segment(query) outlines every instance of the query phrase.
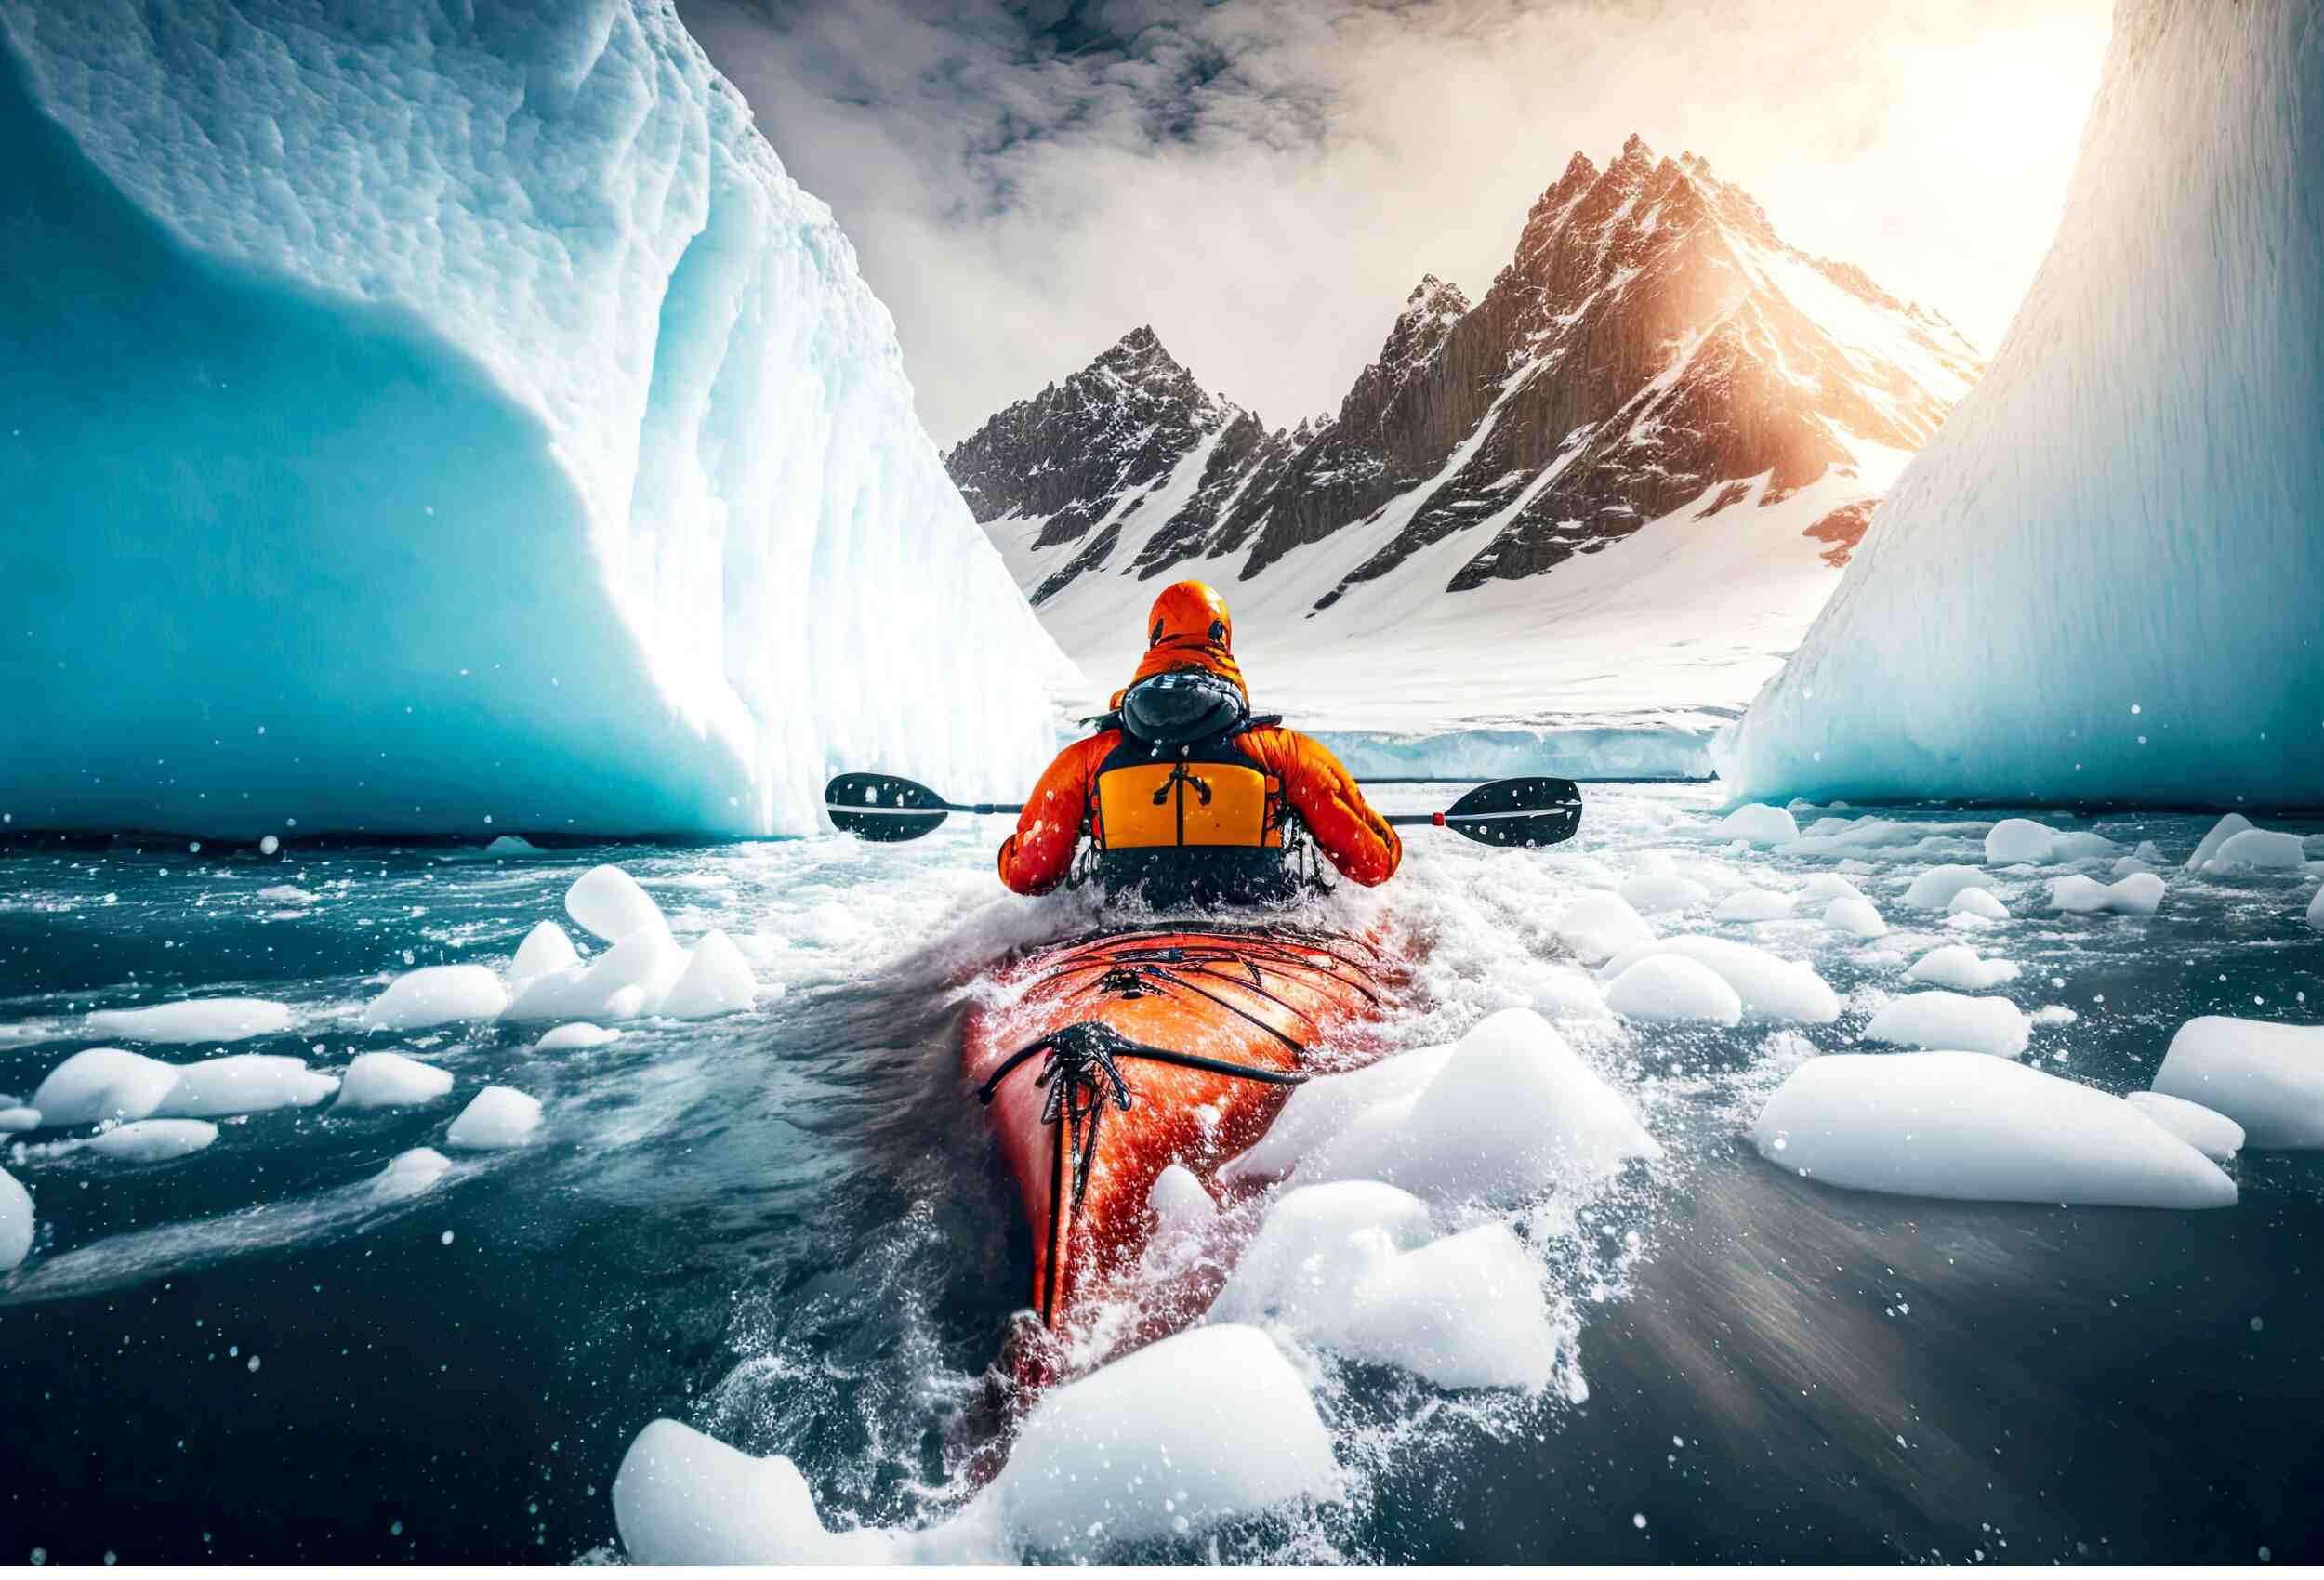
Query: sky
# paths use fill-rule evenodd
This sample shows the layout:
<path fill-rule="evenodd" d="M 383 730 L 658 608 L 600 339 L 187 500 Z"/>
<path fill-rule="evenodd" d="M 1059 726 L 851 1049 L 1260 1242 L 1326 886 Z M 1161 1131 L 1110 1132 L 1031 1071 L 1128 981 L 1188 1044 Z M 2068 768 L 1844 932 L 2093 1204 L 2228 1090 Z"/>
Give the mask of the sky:
<path fill-rule="evenodd" d="M 1943 311 L 1988 356 L 1998 345 L 2053 236 L 2110 28 L 2106 0 L 677 0 L 682 19 L 746 99 L 792 175 L 832 206 L 897 325 L 925 426 L 948 447 L 999 408 L 1077 370 L 1129 329 L 1147 323 L 1200 381 L 1280 427 L 1337 406 L 1423 273 L 1453 280 L 1476 300 L 1512 254 L 1527 209 L 1579 150 L 1603 167 L 1634 131 L 1659 153 L 1695 152 L 1758 199 L 1780 234 L 1803 250 L 1857 264 L 1891 293 Z"/>

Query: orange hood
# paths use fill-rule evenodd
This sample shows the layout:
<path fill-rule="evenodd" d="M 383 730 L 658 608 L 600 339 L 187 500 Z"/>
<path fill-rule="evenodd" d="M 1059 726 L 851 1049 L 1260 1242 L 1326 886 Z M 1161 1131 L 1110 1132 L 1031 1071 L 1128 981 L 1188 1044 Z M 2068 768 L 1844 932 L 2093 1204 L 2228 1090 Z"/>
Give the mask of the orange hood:
<path fill-rule="evenodd" d="M 1177 583 L 1162 591 L 1152 607 L 1147 620 L 1148 650 L 1135 671 L 1132 684 L 1155 675 L 1187 669 L 1205 669 L 1232 680 L 1249 706 L 1248 689 L 1232 652 L 1232 618 L 1222 596 L 1205 583 L 1191 580 Z"/>

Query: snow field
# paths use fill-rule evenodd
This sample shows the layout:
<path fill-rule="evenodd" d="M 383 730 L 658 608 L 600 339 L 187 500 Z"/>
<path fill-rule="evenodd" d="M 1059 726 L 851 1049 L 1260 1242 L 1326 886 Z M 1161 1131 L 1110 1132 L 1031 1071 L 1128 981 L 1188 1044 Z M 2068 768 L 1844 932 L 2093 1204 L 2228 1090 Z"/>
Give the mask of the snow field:
<path fill-rule="evenodd" d="M 1768 1101 L 1750 1129 L 1754 1146 L 1767 1161 L 1804 1178 L 1849 1189 L 1948 1199 L 2187 1208 L 2232 1205 L 2238 1197 L 2235 1184 L 2200 1152 L 2120 1099 L 2029 1067 L 1969 1052 L 1936 1051 L 1889 1055 L 1826 1055 L 1801 1065 Z"/>

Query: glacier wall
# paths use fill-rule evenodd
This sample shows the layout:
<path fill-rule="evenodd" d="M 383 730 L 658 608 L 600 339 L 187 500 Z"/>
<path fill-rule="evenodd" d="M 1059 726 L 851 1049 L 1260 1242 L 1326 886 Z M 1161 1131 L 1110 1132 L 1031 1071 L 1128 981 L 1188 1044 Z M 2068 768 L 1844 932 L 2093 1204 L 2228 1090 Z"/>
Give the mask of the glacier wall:
<path fill-rule="evenodd" d="M 1722 773 L 1743 796 L 2307 806 L 2324 803 L 2324 5 L 2317 0 L 2119 0 L 2112 42 L 2056 240 L 1987 376 L 1901 477 L 1830 603 L 1718 753 Z"/>
<path fill-rule="evenodd" d="M 916 417 L 892 326 L 826 207 L 796 186 L 664 0 L 0 0 L 0 806 L 16 826 L 247 835 L 267 831 L 778 833 L 814 828 L 825 774 L 844 765 L 912 772 L 959 797 L 1014 797 L 1047 761 L 1052 726 L 1044 689 L 1069 672 L 957 495 Z"/>

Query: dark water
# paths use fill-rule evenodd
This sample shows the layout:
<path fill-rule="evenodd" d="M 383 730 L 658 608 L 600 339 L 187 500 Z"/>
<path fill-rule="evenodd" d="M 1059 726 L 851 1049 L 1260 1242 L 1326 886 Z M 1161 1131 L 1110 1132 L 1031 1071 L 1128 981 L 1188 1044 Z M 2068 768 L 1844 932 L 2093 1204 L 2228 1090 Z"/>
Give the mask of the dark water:
<path fill-rule="evenodd" d="M 32 1260 L 0 1281 L 0 1394 L 10 1402 L 0 1556 L 13 1561 L 559 1561 L 618 1552 L 607 1488 L 632 1436 L 657 1415 L 800 1462 L 827 1513 L 892 1523 L 941 1508 L 999 1417 L 997 1363 L 1030 1256 L 975 1111 L 950 1073 L 960 1006 L 943 990 L 1005 928 L 971 881 L 982 846 L 968 835 L 918 869 L 816 847 L 615 851 L 691 932 L 711 923 L 779 940 L 758 961 L 789 994 L 747 1018 L 640 1030 L 589 1053 L 534 1054 L 529 1032 L 366 1034 L 336 1019 L 411 963 L 503 956 L 586 862 L 445 862 L 439 852 L 336 852 L 262 865 L 255 856 L 20 851 L 0 861 L 0 1021 L 59 1028 L 85 1009 L 200 992 L 275 995 L 300 1008 L 298 1034 L 237 1046 L 341 1068 L 350 1049 L 400 1047 L 456 1071 L 452 1101 L 339 1119 L 324 1107 L 229 1122 L 215 1148 L 165 1165 L 19 1158 L 43 1226 Z M 1642 1073 L 1670 1047 L 1607 1047 L 1673 1158 L 1621 1182 L 1591 1210 L 1644 1240 L 1615 1280 L 1544 1244 L 1544 1276 L 1574 1304 L 1586 1399 L 1478 1402 L 1441 1394 L 1387 1368 L 1340 1367 L 1320 1401 L 1356 1481 L 1350 1502 L 1117 1558 L 1338 1558 L 1393 1561 L 1961 1560 L 2233 1562 L 2324 1560 L 2324 1173 L 2312 1154 L 2246 1154 L 2239 1206 L 2206 1213 L 1947 1203 L 1842 1192 L 1779 1173 L 1738 1139 L 1767 1090 L 1759 1034 L 1686 1034 L 1687 1076 Z M 2292 890 L 2175 883 L 2155 921 L 2022 915 L 1989 944 L 2027 967 L 2019 1002 L 2072 1004 L 2084 1019 L 2034 1048 L 2069 1047 L 2071 1073 L 2114 1091 L 2143 1086 L 2172 1029 L 2199 1012 L 2303 1020 L 2324 1000 L 2324 940 L 2300 929 Z M 398 1208 L 348 1209 L 346 1196 L 406 1147 L 437 1144 L 456 1106 L 488 1080 L 541 1096 L 551 1123 L 534 1147 L 463 1160 L 439 1188 Z M 1505 879 L 1512 915 L 1538 903 L 1532 878 L 1485 863 L 1419 881 L 1412 899 L 1449 966 L 1422 987 L 1411 1041 L 1433 1040 L 1498 957 L 1465 961 L 1456 933 Z M 1604 800 L 1595 854 L 1682 844 L 1707 792 Z M 24 1095 L 85 1036 L 0 1046 L 0 1089 Z M 2200 823 L 2152 819 L 2113 835 L 2185 853 Z M 1816 963 L 1843 994 L 1894 968 L 1836 954 Z M 323 897 L 296 917 L 253 897 L 285 881 Z M 1854 1009 L 1813 1041 L 1845 1047 L 1864 1018 Z"/>

